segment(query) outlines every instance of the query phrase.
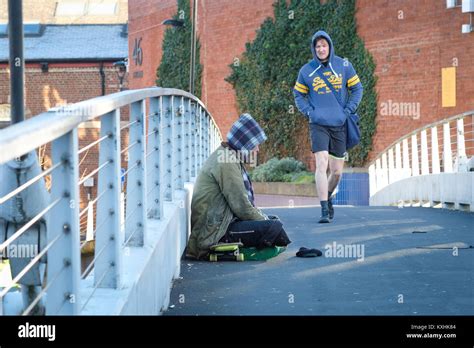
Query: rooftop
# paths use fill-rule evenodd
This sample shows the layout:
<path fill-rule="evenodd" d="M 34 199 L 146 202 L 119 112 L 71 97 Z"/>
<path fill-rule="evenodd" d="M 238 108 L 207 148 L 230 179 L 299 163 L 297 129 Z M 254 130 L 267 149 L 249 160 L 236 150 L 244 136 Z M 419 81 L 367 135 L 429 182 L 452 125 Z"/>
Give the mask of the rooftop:
<path fill-rule="evenodd" d="M 123 59 L 128 56 L 128 33 L 126 24 L 96 24 L 92 25 L 42 25 L 38 35 L 30 36 L 25 35 L 24 44 L 24 56 L 26 61 L 44 61 L 95 60 Z M 0 34 L 0 62 L 4 62 L 8 61 L 9 55 L 9 49 L 8 36 Z"/>

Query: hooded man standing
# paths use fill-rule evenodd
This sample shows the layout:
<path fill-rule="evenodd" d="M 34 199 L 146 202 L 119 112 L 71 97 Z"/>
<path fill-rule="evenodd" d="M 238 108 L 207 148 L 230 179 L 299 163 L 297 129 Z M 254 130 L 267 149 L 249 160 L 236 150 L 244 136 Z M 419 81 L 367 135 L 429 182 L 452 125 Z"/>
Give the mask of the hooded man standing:
<path fill-rule="evenodd" d="M 352 65 L 348 60 L 335 55 L 333 43 L 328 34 L 323 31 L 318 31 L 312 36 L 311 51 L 314 59 L 301 68 L 293 91 L 297 107 L 309 121 L 312 151 L 315 155 L 316 163 L 315 182 L 321 205 L 321 212 L 320 223 L 327 223 L 333 220 L 334 210 L 331 197 L 338 184 L 341 177 L 347 148 L 346 143 L 346 122 L 348 115 L 355 112 L 362 98 L 363 88 L 359 78 Z M 343 102 L 344 109 L 338 101 L 338 98 Z M 328 179 L 327 175 L 328 164 L 330 172 Z M 331 88 L 327 86 L 325 80 L 331 84 Z M 333 91 L 339 95 L 334 95 Z"/>
<path fill-rule="evenodd" d="M 276 217 L 268 217 L 255 206 L 252 185 L 244 165 L 259 151 L 258 146 L 267 138 L 263 130 L 250 114 L 242 114 L 238 120 L 234 123 L 227 135 L 227 142 L 223 142 L 219 148 L 211 154 L 204 164 L 197 178 L 194 188 L 191 206 L 191 234 L 187 248 L 186 255 L 194 258 L 201 259 L 208 255 L 210 246 L 220 242 L 242 242 L 245 247 L 255 247 L 259 249 L 272 246 L 285 246 L 292 242 L 288 238 L 281 222 Z"/>

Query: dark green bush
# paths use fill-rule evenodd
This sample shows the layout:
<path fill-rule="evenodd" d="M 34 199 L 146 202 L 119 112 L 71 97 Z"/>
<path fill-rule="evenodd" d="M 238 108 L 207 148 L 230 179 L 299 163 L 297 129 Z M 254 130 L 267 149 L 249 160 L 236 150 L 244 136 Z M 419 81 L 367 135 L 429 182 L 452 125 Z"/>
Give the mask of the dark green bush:
<path fill-rule="evenodd" d="M 293 182 L 301 179 L 304 175 L 308 175 L 305 165 L 301 162 L 293 158 L 285 158 L 281 159 L 273 158 L 265 163 L 255 168 L 250 174 L 252 180 L 258 182 Z M 309 174 L 315 176 L 312 172 Z"/>
<path fill-rule="evenodd" d="M 190 12 L 190 5 L 189 0 L 178 0 L 178 10 L 172 19 L 184 21 L 184 27 L 170 27 L 166 29 L 162 46 L 163 53 L 161 61 L 156 73 L 157 77 L 156 84 L 161 87 L 175 88 L 189 91 L 190 71 L 191 37 L 191 30 L 192 26 Z M 196 47 L 195 82 L 194 94 L 200 99 L 201 93 L 201 88 L 202 66 L 200 63 L 200 44 L 197 38 Z"/>

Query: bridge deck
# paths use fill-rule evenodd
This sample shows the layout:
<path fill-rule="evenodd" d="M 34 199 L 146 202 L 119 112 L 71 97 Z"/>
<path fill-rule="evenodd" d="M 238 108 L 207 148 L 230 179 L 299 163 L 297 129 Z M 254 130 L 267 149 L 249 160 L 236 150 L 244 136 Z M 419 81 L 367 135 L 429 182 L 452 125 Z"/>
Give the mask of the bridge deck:
<path fill-rule="evenodd" d="M 303 208 L 268 208 L 267 212 L 279 215 L 283 221 L 292 242 L 286 252 L 266 262 L 224 262 L 216 263 L 182 260 L 181 279 L 175 281 L 171 295 L 171 307 L 164 315 L 445 315 L 474 314 L 474 249 L 468 247 L 474 244 L 474 214 L 465 212 L 423 208 L 372 207 L 337 207 L 335 223 L 322 225 L 315 222 L 320 208 L 307 207 Z M 356 244 L 364 248 L 364 259 L 359 261 L 355 258 L 325 257 L 325 245 L 335 243 L 343 245 Z M 297 258 L 294 253 L 302 246 L 323 250 L 323 256 L 315 258 Z"/>

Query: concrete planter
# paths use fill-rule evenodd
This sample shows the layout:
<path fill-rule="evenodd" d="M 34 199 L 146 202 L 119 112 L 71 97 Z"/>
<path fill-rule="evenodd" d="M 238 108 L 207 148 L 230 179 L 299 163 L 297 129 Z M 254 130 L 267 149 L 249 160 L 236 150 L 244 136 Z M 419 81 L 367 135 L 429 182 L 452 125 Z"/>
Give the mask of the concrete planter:
<path fill-rule="evenodd" d="M 254 193 L 259 194 L 285 195 L 292 196 L 300 196 L 317 197 L 316 187 L 315 184 L 299 184 L 284 182 L 253 182 Z"/>
<path fill-rule="evenodd" d="M 284 195 L 295 196 L 318 197 L 315 183 L 307 184 L 299 184 L 284 182 L 252 182 L 255 194 Z M 361 195 L 358 191 L 363 191 L 364 200 L 368 200 L 368 178 L 362 180 L 359 176 L 367 175 L 367 168 L 354 168 L 348 167 L 343 169 L 343 176 L 339 188 L 341 192 L 336 195 L 335 200 L 339 204 L 354 204 L 351 199 L 349 199 L 344 191 L 346 187 L 349 189 L 351 194 Z M 366 181 L 367 183 L 366 188 L 360 188 L 362 181 Z M 358 189 L 354 189 L 354 184 Z"/>

